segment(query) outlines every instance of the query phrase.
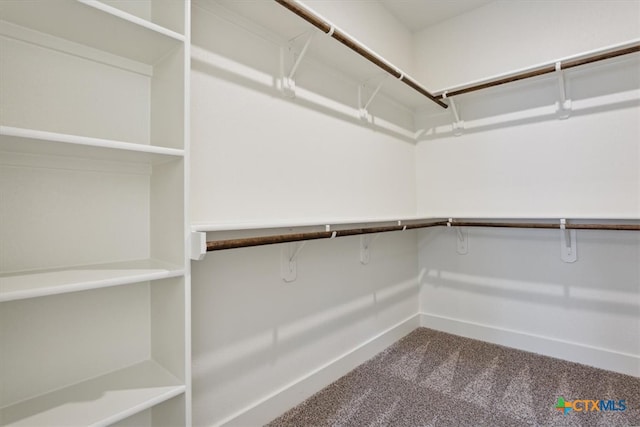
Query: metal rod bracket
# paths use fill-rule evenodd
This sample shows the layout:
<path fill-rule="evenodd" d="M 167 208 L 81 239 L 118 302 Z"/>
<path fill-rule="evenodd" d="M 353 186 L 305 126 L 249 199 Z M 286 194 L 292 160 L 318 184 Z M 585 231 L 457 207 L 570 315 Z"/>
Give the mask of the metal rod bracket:
<path fill-rule="evenodd" d="M 456 249 L 457 253 L 463 255 L 468 253 L 468 229 L 464 227 L 457 226 L 455 223 L 453 218 L 449 218 L 446 224 L 447 228 L 451 228 L 455 226 L 456 234 Z"/>
<path fill-rule="evenodd" d="M 556 104 L 556 113 L 558 118 L 562 120 L 566 119 L 570 116 L 572 108 L 572 103 L 570 99 L 567 99 L 567 93 L 564 76 L 564 72 L 562 69 L 562 64 L 559 60 L 555 65 L 556 73 L 558 77 L 559 95 L 559 100 Z"/>
<path fill-rule="evenodd" d="M 457 253 L 463 255 L 468 253 L 468 229 L 464 227 L 456 227 L 457 240 L 457 248 L 456 246 Z"/>
<path fill-rule="evenodd" d="M 294 242 L 288 243 L 282 246 L 281 255 L 281 276 L 283 280 L 288 283 L 295 281 L 297 277 L 297 258 L 306 243 L 305 240 L 301 242 Z"/>
<path fill-rule="evenodd" d="M 364 235 L 360 237 L 360 263 L 364 265 L 369 264 L 370 260 L 370 248 L 373 243 L 379 236 L 379 234 L 375 234 L 371 236 Z"/>
<path fill-rule="evenodd" d="M 367 86 L 365 81 L 358 86 L 358 96 L 359 118 L 364 121 L 368 122 L 372 122 L 372 117 L 368 111 L 368 109 L 374 99 L 379 92 L 385 82 L 388 75 L 385 75 L 383 79 L 379 82 L 366 102 L 364 102 L 364 92 Z"/>
<path fill-rule="evenodd" d="M 566 229 L 566 223 L 567 225 L 566 219 L 561 219 L 560 222 L 561 240 L 560 244 L 561 258 L 564 262 L 569 263 L 574 263 L 577 259 L 577 250 L 576 229 Z"/>
<path fill-rule="evenodd" d="M 207 252 L 206 237 L 206 232 L 191 232 L 190 239 L 190 258 L 193 260 L 203 260 Z"/>
<path fill-rule="evenodd" d="M 459 136 L 463 134 L 464 128 L 464 121 L 460 119 L 460 116 L 456 105 L 453 98 L 447 98 L 447 92 L 445 91 L 442 95 L 442 99 L 448 99 L 451 110 L 454 117 L 454 121 L 452 124 L 452 128 L 454 136 Z"/>
<path fill-rule="evenodd" d="M 295 75 L 299 66 L 307 51 L 316 32 L 314 29 L 302 34 L 307 36 L 300 53 L 296 54 L 294 47 L 295 40 L 301 36 L 299 36 L 291 40 L 287 46 L 281 47 L 281 53 L 280 57 L 281 67 L 280 89 L 284 95 L 290 98 L 295 98 L 296 87 L 295 80 Z M 287 72 L 286 67 L 286 62 L 293 62 L 291 67 Z"/>

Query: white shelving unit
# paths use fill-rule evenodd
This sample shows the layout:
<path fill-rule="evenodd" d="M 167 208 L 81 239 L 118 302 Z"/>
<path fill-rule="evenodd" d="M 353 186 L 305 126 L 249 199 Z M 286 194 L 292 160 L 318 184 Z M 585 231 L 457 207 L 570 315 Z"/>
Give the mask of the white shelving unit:
<path fill-rule="evenodd" d="M 188 168 L 189 1 L 144 0 L 135 2 L 78 0 L 7 1 L 0 2 L 0 259 L 0 425 L 190 425 L 190 297 L 189 266 L 184 248 L 187 237 L 185 178 Z"/>

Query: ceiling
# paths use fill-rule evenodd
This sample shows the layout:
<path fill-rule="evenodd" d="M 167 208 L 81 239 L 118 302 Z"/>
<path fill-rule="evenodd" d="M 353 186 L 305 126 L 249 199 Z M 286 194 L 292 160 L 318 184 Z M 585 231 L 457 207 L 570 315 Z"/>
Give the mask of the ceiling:
<path fill-rule="evenodd" d="M 403 24 L 412 31 L 418 31 L 443 21 L 452 17 L 482 6 L 491 2 L 493 0 L 380 0 L 383 5 Z"/>

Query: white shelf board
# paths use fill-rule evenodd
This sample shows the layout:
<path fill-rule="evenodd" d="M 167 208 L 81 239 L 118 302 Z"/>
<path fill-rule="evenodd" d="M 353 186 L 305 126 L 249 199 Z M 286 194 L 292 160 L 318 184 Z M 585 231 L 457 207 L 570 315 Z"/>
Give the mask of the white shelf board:
<path fill-rule="evenodd" d="M 230 0 L 221 0 L 215 2 L 211 0 L 199 0 L 198 4 L 215 14 L 224 15 L 224 18 L 237 24 L 273 42 L 283 45 L 306 32 L 315 29 L 319 33 L 311 42 L 307 55 L 311 58 L 338 70 L 356 81 L 361 82 L 373 79 L 370 89 L 372 91 L 383 76 L 388 75 L 379 93 L 409 108 L 437 112 L 446 111 L 423 95 L 414 90 L 337 41 L 326 35 L 307 22 L 274 1 L 254 2 L 246 2 Z M 303 66 L 313 66 L 313 64 L 304 64 L 307 60 L 303 59 L 299 72 L 303 72 Z M 348 34 L 348 28 L 342 30 Z M 428 86 L 421 83 L 428 91 Z"/>
<path fill-rule="evenodd" d="M 184 42 L 185 36 L 95 0 L 76 0 L 42 1 L 2 0 L 0 4 L 0 15 L 3 20 L 44 33 L 147 64 L 153 65 L 167 53 Z"/>
<path fill-rule="evenodd" d="M 0 151 L 5 151 L 29 154 L 42 154 L 130 162 L 152 164 L 159 164 L 184 157 L 184 150 L 102 139 L 19 128 L 4 126 L 0 126 Z"/>
<path fill-rule="evenodd" d="M 184 275 L 184 268 L 161 261 L 150 259 L 80 266 L 61 269 L 40 270 L 0 275 L 0 302 L 73 292 L 121 285 L 180 276 Z"/>
<path fill-rule="evenodd" d="M 499 216 L 475 215 L 453 216 L 448 214 L 439 216 L 427 215 L 420 215 L 397 217 L 379 217 L 331 219 L 301 219 L 239 222 L 191 222 L 191 231 L 196 232 L 234 231 L 268 229 L 306 227 L 338 226 L 383 223 L 396 223 L 400 221 L 402 225 L 418 221 L 438 221 L 452 219 L 460 221 L 489 221 L 493 220 L 508 221 L 517 221 L 528 220 L 544 222 L 558 222 L 561 217 L 570 220 L 583 222 L 591 220 L 599 220 L 607 222 L 626 221 L 638 221 L 640 217 L 631 215 L 590 215 L 556 216 Z"/>
<path fill-rule="evenodd" d="M 185 385 L 157 363 L 150 360 L 55 391 L 0 409 L 0 423 L 4 426 L 63 426 L 67 427 L 78 426 L 105 426 L 121 420 L 185 392 Z"/>
<path fill-rule="evenodd" d="M 193 232 L 233 231 L 263 229 L 304 227 L 350 225 L 378 223 L 402 222 L 402 224 L 413 221 L 439 219 L 430 217 L 418 216 L 397 216 L 395 217 L 368 217 L 334 218 L 300 219 L 258 221 L 236 222 L 191 222 L 191 228 Z"/>

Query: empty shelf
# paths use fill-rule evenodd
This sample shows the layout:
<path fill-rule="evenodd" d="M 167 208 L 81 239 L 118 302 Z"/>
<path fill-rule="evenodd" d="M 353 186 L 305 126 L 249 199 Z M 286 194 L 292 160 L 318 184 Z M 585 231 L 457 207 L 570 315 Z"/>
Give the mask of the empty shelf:
<path fill-rule="evenodd" d="M 185 392 L 185 385 L 154 361 L 145 361 L 123 369 L 104 375 L 0 409 L 0 424 L 8 426 L 106 426 L 179 395 Z"/>
<path fill-rule="evenodd" d="M 184 41 L 184 36 L 150 22 L 98 1 L 84 0 L 79 1 L 73 0 L 36 2 L 18 0 L 0 1 L 0 15 L 5 20 L 34 30 L 146 64 L 153 65 L 166 54 Z"/>
<path fill-rule="evenodd" d="M 63 269 L 30 271 L 21 273 L 0 275 L 0 302 L 80 291 L 174 277 L 182 276 L 185 272 L 182 267 L 151 259 L 123 262 L 72 267 Z"/>
<path fill-rule="evenodd" d="M 4 126 L 0 126 L 0 151 L 5 151 L 32 154 L 40 154 L 86 158 L 115 161 L 122 161 L 152 164 L 161 164 L 184 156 L 184 150 L 103 139 L 35 130 Z"/>

